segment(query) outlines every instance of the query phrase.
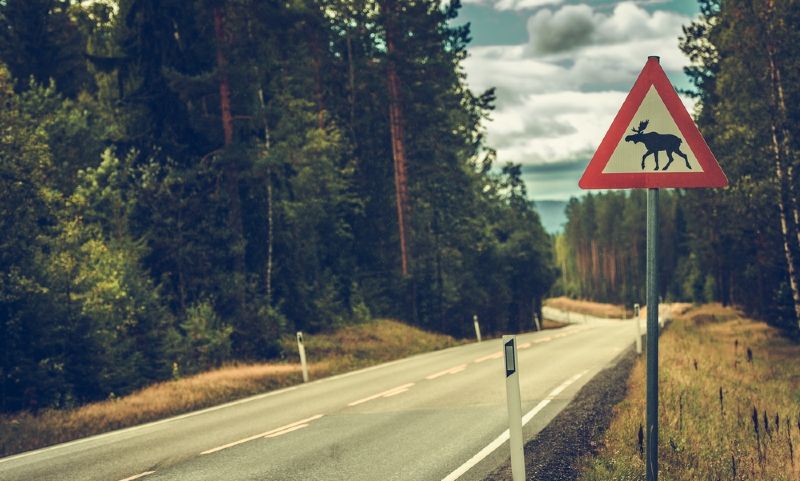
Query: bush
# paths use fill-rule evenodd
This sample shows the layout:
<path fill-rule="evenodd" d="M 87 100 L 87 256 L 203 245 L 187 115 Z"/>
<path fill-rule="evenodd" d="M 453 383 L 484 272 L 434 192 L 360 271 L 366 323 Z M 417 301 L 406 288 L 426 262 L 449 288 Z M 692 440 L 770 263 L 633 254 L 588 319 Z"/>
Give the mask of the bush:
<path fill-rule="evenodd" d="M 218 366 L 230 356 L 232 327 L 222 324 L 211 303 L 207 301 L 202 301 L 188 308 L 186 312 L 186 319 L 181 325 L 183 332 L 180 353 L 180 364 L 185 372 L 193 373 L 212 366 Z"/>

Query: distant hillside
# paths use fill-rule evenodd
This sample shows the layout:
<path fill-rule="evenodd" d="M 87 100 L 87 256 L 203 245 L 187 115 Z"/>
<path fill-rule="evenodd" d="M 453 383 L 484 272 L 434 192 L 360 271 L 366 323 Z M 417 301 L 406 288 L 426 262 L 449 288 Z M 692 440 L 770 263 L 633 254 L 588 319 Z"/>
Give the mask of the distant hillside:
<path fill-rule="evenodd" d="M 567 201 L 550 200 L 540 200 L 538 201 L 534 201 L 536 209 L 540 215 L 543 226 L 548 233 L 552 234 L 563 231 L 563 226 L 566 222 L 565 208 L 567 204 Z"/>

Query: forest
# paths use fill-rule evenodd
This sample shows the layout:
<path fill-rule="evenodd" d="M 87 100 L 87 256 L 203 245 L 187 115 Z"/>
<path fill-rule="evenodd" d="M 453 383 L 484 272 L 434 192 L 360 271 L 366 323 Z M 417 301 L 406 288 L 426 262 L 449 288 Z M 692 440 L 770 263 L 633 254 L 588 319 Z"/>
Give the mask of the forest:
<path fill-rule="evenodd" d="M 470 28 L 458 22 L 459 1 L 427 0 L 120 0 L 116 1 L 0 0 L 0 408 L 3 412 L 71 407 L 93 400 L 120 396 L 151 382 L 182 376 L 225 363 L 281 358 L 280 338 L 300 330 L 315 333 L 377 317 L 393 317 L 430 330 L 465 336 L 476 314 L 487 332 L 529 330 L 534 313 L 557 277 L 551 242 L 526 194 L 518 165 L 500 165 L 485 138 L 484 124 L 493 109 L 494 93 L 469 91 L 462 66 Z"/>
<path fill-rule="evenodd" d="M 685 27 L 680 47 L 691 62 L 686 71 L 694 87 L 685 93 L 694 96 L 697 103 L 696 122 L 731 183 L 728 188 L 667 191 L 661 192 L 659 251 L 661 296 L 667 300 L 708 301 L 734 304 L 796 336 L 800 335 L 800 256 L 800 206 L 798 200 L 800 157 L 800 38 L 800 1 L 700 0 L 700 19 Z M 599 193 L 572 200 L 567 209 L 568 220 L 563 234 L 555 240 L 556 258 L 561 271 L 557 289 L 574 296 L 625 303 L 644 302 L 645 276 L 645 191 Z"/>

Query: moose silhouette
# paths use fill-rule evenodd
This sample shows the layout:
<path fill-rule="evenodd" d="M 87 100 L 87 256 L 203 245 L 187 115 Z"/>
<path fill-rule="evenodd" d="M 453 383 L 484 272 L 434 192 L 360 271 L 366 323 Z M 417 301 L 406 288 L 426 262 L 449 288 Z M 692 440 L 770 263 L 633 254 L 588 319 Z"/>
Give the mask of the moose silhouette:
<path fill-rule="evenodd" d="M 655 170 L 659 171 L 659 166 L 658 151 L 666 151 L 669 160 L 662 170 L 666 171 L 674 160 L 672 154 L 675 153 L 684 159 L 687 168 L 691 170 L 691 166 L 686 155 L 679 149 L 682 143 L 682 139 L 674 135 L 668 134 L 662 134 L 654 132 L 644 133 L 649 123 L 649 120 L 640 121 L 638 128 L 632 128 L 633 134 L 625 137 L 625 142 L 644 143 L 647 150 L 642 158 L 641 169 L 645 170 L 645 160 L 648 155 L 653 154 L 655 161 Z"/>

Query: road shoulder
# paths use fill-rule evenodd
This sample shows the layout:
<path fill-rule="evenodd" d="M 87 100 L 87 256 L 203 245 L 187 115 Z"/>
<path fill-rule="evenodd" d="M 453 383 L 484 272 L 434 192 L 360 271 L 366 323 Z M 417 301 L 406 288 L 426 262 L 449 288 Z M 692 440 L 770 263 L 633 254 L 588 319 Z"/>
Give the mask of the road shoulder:
<path fill-rule="evenodd" d="M 620 355 L 610 366 L 599 373 L 582 388 L 566 408 L 559 413 L 537 436 L 525 445 L 527 480 L 560 481 L 574 481 L 580 473 L 576 462 L 585 455 L 595 454 L 602 441 L 603 434 L 611 422 L 614 406 L 626 396 L 628 378 L 636 357 L 633 349 L 629 348 Z M 484 481 L 498 481 L 511 479 L 511 469 L 508 459 L 505 464 L 486 477 Z"/>

